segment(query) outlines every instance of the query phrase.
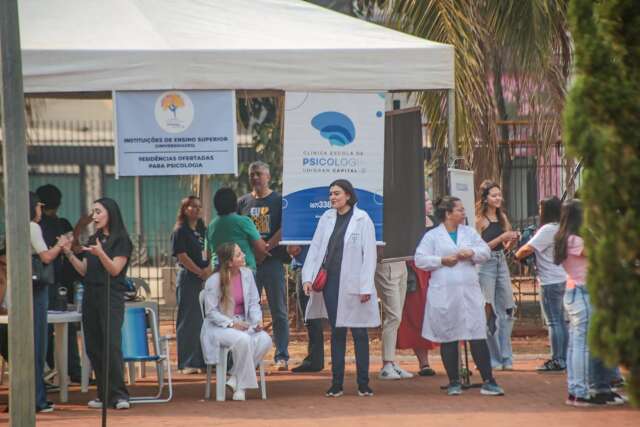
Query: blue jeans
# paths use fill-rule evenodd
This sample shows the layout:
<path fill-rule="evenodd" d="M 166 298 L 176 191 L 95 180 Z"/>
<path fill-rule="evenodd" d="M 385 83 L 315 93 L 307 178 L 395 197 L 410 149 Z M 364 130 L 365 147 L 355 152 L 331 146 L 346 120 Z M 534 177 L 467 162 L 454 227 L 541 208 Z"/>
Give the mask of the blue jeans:
<path fill-rule="evenodd" d="M 479 267 L 479 281 L 486 303 L 492 306 L 492 315 L 487 320 L 487 342 L 490 351 L 492 367 L 511 366 L 513 362 L 511 335 L 515 319 L 514 314 L 515 304 L 509 270 L 504 253 L 500 251 L 492 251 L 490 259 Z"/>
<path fill-rule="evenodd" d="M 619 372 L 617 368 L 610 368 L 600 359 L 595 357 L 591 357 L 590 362 L 590 388 L 596 393 L 606 393 L 611 392 L 611 382 L 619 377 Z"/>
<path fill-rule="evenodd" d="M 289 339 L 289 326 L 287 308 L 287 301 L 286 288 L 284 278 L 284 267 L 281 261 L 276 258 L 268 257 L 263 263 L 257 266 L 256 279 L 259 295 L 265 288 L 269 307 L 273 323 L 273 337 L 276 348 L 274 358 L 275 361 L 282 360 L 288 361 L 289 357 L 288 347 Z"/>
<path fill-rule="evenodd" d="M 48 302 L 48 286 L 33 286 L 33 311 L 34 333 L 34 346 L 35 374 L 36 408 L 40 409 L 47 406 L 47 398 L 44 380 L 44 368 L 47 351 L 47 346 L 48 324 L 47 320 Z"/>
<path fill-rule="evenodd" d="M 549 336 L 551 348 L 551 358 L 559 363 L 562 367 L 566 366 L 568 340 L 568 329 L 565 321 L 563 297 L 564 298 L 566 282 L 542 285 L 540 289 L 540 298 L 542 310 L 546 323 L 549 329 Z"/>
<path fill-rule="evenodd" d="M 588 329 L 592 311 L 588 293 L 585 286 L 576 286 L 575 288 L 566 290 L 564 298 L 564 306 L 569 318 L 569 342 L 567 356 L 568 393 L 576 397 L 587 398 L 589 391 L 589 386 L 590 356 L 587 341 Z"/>

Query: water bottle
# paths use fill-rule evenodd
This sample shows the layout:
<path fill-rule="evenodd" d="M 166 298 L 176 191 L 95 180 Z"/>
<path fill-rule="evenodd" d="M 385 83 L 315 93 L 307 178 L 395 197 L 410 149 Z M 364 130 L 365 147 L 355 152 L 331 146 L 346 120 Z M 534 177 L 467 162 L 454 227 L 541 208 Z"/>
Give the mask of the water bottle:
<path fill-rule="evenodd" d="M 80 313 L 82 312 L 82 302 L 83 298 L 84 288 L 83 284 L 79 282 L 75 282 L 74 293 L 74 302 L 76 307 L 76 311 Z"/>

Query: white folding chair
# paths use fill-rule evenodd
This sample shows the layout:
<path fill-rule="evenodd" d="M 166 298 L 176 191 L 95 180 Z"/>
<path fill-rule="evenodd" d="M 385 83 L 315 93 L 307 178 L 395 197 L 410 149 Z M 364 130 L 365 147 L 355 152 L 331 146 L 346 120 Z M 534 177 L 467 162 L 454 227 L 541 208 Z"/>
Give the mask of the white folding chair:
<path fill-rule="evenodd" d="M 216 401 L 225 401 L 226 395 L 225 390 L 227 378 L 227 366 L 228 354 L 230 350 L 228 347 L 220 346 L 218 358 L 218 362 L 216 365 Z M 260 360 L 259 367 L 261 397 L 263 401 L 267 399 L 266 387 L 265 362 Z M 211 364 L 206 364 L 205 400 L 210 400 L 211 396 L 211 388 L 212 366 Z M 204 313 L 204 290 L 202 290 L 199 295 L 199 302 L 203 320 L 206 321 Z"/>

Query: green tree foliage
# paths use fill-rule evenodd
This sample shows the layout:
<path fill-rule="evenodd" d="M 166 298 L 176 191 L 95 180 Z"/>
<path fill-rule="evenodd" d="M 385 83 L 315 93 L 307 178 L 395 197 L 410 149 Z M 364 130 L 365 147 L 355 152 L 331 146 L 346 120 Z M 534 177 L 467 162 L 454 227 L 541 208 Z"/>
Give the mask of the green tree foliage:
<path fill-rule="evenodd" d="M 621 363 L 630 370 L 630 394 L 635 405 L 640 405 L 640 2 L 633 0 L 571 0 L 569 11 L 571 33 L 575 42 L 576 74 L 565 111 L 565 132 L 568 148 L 583 161 L 584 173 L 580 194 L 585 208 L 584 236 L 589 263 L 588 287 L 595 310 L 590 332 L 590 342 L 592 351 L 611 365 Z"/>
<path fill-rule="evenodd" d="M 237 118 L 244 128 L 251 132 L 253 145 L 256 153 L 256 158 L 270 165 L 272 178 L 271 183 L 272 188 L 278 191 L 282 190 L 282 117 L 284 95 L 270 97 L 245 95 L 237 98 Z M 240 163 L 238 170 L 238 176 L 228 175 L 218 175 L 209 177 L 223 186 L 228 186 L 234 189 L 237 194 L 243 194 L 249 191 L 248 163 Z"/>
<path fill-rule="evenodd" d="M 355 3 L 362 6 L 367 12 L 381 8 L 385 24 L 426 39 L 450 44 L 455 47 L 456 124 L 459 148 L 475 172 L 477 183 L 486 178 L 496 179 L 501 175 L 505 160 L 498 156 L 498 142 L 508 138 L 508 128 L 496 129 L 496 120 L 525 119 L 529 121 L 529 137 L 547 147 L 558 141 L 561 126 L 561 112 L 564 105 L 566 84 L 571 65 L 571 49 L 566 23 L 566 0 L 480 0 L 470 1 L 448 0 L 359 0 Z M 446 139 L 446 110 L 442 93 L 428 91 L 419 94 L 418 101 L 432 126 L 432 137 L 437 149 L 443 150 Z M 514 108 L 508 109 L 507 101 L 512 102 Z M 476 150 L 479 143 L 483 145 L 483 150 Z"/>

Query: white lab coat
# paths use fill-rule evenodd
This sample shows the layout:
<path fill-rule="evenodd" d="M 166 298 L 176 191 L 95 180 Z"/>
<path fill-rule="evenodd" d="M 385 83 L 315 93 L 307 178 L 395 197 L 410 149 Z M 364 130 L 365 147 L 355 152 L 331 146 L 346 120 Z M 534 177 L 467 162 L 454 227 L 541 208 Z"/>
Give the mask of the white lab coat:
<path fill-rule="evenodd" d="M 220 306 L 220 295 L 221 291 L 220 282 L 220 275 L 217 273 L 209 277 L 205 284 L 204 293 L 204 312 L 205 318 L 201 330 L 201 342 L 204 359 L 207 364 L 217 364 L 220 345 L 220 335 L 226 331 L 234 319 L 223 312 Z M 254 327 L 262 321 L 262 314 L 259 302 L 259 296 L 252 271 L 244 266 L 241 270 L 244 304 L 244 319 L 251 327 L 248 332 L 251 333 Z"/>
<path fill-rule="evenodd" d="M 415 253 L 415 263 L 417 267 L 432 272 L 430 278 L 422 333 L 423 337 L 434 342 L 449 342 L 463 340 L 486 339 L 486 323 L 484 307 L 484 300 L 479 283 L 476 265 L 486 262 L 490 256 L 490 249 L 474 228 L 462 225 L 458 226 L 457 244 L 453 242 L 444 225 L 442 224 L 425 234 Z M 442 266 L 441 258 L 454 254 L 462 249 L 472 249 L 474 254 L 471 260 L 460 261 L 453 267 Z"/>
<path fill-rule="evenodd" d="M 345 232 L 343 255 L 341 264 L 340 283 L 336 321 L 336 327 L 376 327 L 380 325 L 380 318 L 374 279 L 377 258 L 375 232 L 373 222 L 365 211 L 353 206 L 353 214 Z M 302 271 L 302 283 L 312 282 L 320 269 L 332 233 L 336 222 L 337 214 L 336 209 L 329 209 L 320 218 L 309 249 Z M 306 319 L 327 318 L 327 313 L 322 292 L 312 292 L 306 311 Z M 362 294 L 371 294 L 370 300 L 364 304 L 359 301 Z"/>

